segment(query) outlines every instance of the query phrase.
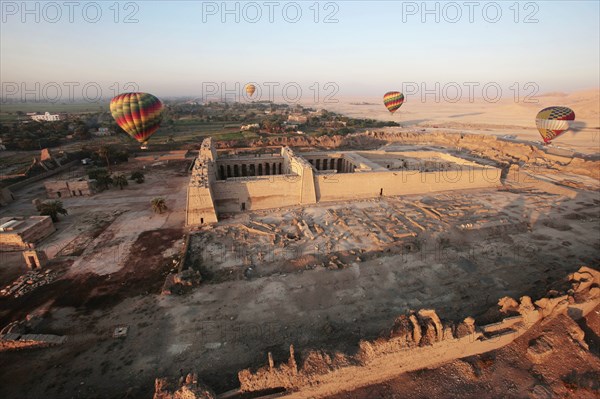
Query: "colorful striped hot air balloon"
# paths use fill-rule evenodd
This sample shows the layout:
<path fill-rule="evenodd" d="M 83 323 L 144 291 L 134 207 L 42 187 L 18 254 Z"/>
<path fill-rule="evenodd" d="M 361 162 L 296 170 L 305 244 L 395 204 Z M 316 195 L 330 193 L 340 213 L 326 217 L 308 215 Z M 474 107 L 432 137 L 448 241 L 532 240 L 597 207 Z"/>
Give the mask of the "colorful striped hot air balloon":
<path fill-rule="evenodd" d="M 245 90 L 247 94 L 248 94 L 251 98 L 256 90 L 256 89 L 255 85 L 251 84 L 247 84 L 245 87 Z"/>
<path fill-rule="evenodd" d="M 569 108 L 560 106 L 553 106 L 544 109 L 539 112 L 536 117 L 536 125 L 545 143 L 550 143 L 551 141 L 565 132 L 569 129 L 570 125 L 575 118 L 575 112 Z"/>
<path fill-rule="evenodd" d="M 403 104 L 404 100 L 404 95 L 397 91 L 390 91 L 385 94 L 383 100 L 384 98 L 384 103 L 387 108 L 390 112 L 392 114 Z"/>
<path fill-rule="evenodd" d="M 124 93 L 113 98 L 110 103 L 111 114 L 121 128 L 130 136 L 139 142 L 145 144 L 152 134 L 154 134 L 159 127 L 162 120 L 163 103 L 156 97 L 147 93 Z"/>

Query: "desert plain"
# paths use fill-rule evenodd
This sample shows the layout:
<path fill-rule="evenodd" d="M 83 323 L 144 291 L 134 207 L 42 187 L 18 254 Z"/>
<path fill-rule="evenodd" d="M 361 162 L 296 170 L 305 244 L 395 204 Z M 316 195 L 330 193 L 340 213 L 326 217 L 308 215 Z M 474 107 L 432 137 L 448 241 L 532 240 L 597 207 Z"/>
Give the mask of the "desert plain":
<path fill-rule="evenodd" d="M 185 227 L 186 192 L 195 151 L 180 161 L 164 162 L 134 158 L 115 167 L 117 172 L 145 171 L 145 183 L 62 200 L 69 213 L 55 223 L 56 231 L 36 248 L 48 254 L 52 280 L 19 296 L 0 297 L 0 327 L 21 334 L 38 334 L 64 338 L 57 344 L 12 349 L 7 343 L 0 357 L 0 396 L 5 398 L 44 397 L 178 397 L 194 390 L 194 397 L 246 398 L 263 397 L 397 398 L 472 397 L 593 398 L 599 394 L 600 281 L 594 271 L 600 269 L 600 97 L 596 89 L 571 93 L 553 93 L 537 97 L 538 103 L 463 101 L 456 103 L 407 102 L 392 118 L 377 101 L 348 99 L 324 107 L 346 116 L 397 121 L 401 126 L 369 129 L 344 137 L 265 138 L 248 143 L 248 151 L 258 153 L 270 145 L 287 145 L 306 150 L 365 150 L 398 151 L 433 148 L 473 161 L 496 165 L 505 171 L 497 187 L 373 198 L 227 214 L 214 226 Z M 542 146 L 534 122 L 536 111 L 551 104 L 571 107 L 577 115 L 575 127 L 548 146 Z M 37 214 L 31 202 L 46 195 L 43 180 L 16 191 L 17 200 L 0 209 L 0 216 Z M 8 286 L 28 270 L 20 253 L 1 252 L 0 287 Z M 393 356 L 412 360 L 394 370 L 381 371 L 377 356 Z M 539 314 L 532 323 L 519 319 L 499 332 L 489 326 L 512 317 L 528 317 Z M 148 203 L 155 197 L 164 197 L 168 208 L 164 213 L 154 213 Z M 166 281 L 190 269 L 194 278 L 166 288 Z M 377 349 L 405 334 L 410 325 L 410 338 L 392 349 Z M 472 349 L 460 339 L 471 334 L 484 349 Z M 117 327 L 127 327 L 126 336 L 114 338 Z M 326 375 L 344 375 L 333 385 Z M 290 377 L 280 364 L 290 365 Z M 369 345 L 376 348 L 365 358 Z"/>

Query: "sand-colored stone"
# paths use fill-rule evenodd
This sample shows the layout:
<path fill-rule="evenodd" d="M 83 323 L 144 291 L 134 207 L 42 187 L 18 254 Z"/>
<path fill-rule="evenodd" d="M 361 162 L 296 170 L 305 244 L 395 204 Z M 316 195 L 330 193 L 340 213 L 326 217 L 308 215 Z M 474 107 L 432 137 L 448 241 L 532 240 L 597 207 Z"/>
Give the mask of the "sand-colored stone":
<path fill-rule="evenodd" d="M 54 232 L 55 228 L 49 216 L 31 216 L 27 218 L 21 217 L 5 217 L 0 219 L 0 225 L 5 225 L 7 226 L 0 231 L 0 251 L 12 251 L 33 248 L 35 244 L 39 242 Z M 7 225 L 9 222 L 10 226 Z"/>
<path fill-rule="evenodd" d="M 437 151 L 386 152 L 382 151 L 348 151 L 331 153 L 321 152 L 299 153 L 288 147 L 282 147 L 279 154 L 259 154 L 252 156 L 218 157 L 210 137 L 203 141 L 199 155 L 195 161 L 188 189 L 186 225 L 195 226 L 217 222 L 217 213 L 232 213 L 332 201 L 351 200 L 472 188 L 496 187 L 500 183 L 501 171 L 495 167 L 480 164 Z"/>
<path fill-rule="evenodd" d="M 241 390 L 249 392 L 273 388 L 285 388 L 290 390 L 285 397 L 293 398 L 308 397 L 324 397 L 336 393 L 342 385 L 346 390 L 381 382 L 407 371 L 438 365 L 446 361 L 483 353 L 502 348 L 524 334 L 541 320 L 549 320 L 567 314 L 568 296 L 556 298 L 543 298 L 532 304 L 530 297 L 522 297 L 518 308 L 524 313 L 520 316 L 507 318 L 493 325 L 476 327 L 473 318 L 468 318 L 455 328 L 456 336 L 447 337 L 436 333 L 445 329 L 435 310 L 424 310 L 397 318 L 389 336 L 372 341 L 360 341 L 358 354 L 353 357 L 340 354 L 328 354 L 318 351 L 310 351 L 305 356 L 305 360 L 298 370 L 293 374 L 288 362 L 279 366 L 271 364 L 254 372 L 248 369 L 240 371 L 238 375 L 241 385 Z M 530 343 L 527 354 L 533 363 L 543 363 L 554 351 L 552 335 L 542 335 Z M 588 349 L 583 332 L 577 325 L 573 324 L 567 334 L 584 349 Z M 600 299 L 586 296 L 586 301 L 594 308 L 600 304 Z M 397 344 L 407 342 L 411 329 L 413 339 L 419 346 Z M 525 316 L 537 315 L 537 320 L 531 323 L 523 322 Z M 514 300 L 504 299 L 500 305 L 515 304 Z M 576 285 L 578 275 L 571 275 L 571 285 Z M 414 332 L 423 330 L 423 336 Z M 472 335 L 463 333 L 472 330 Z M 594 280 L 595 285 L 600 281 Z"/>
<path fill-rule="evenodd" d="M 48 199 L 49 197 L 53 199 L 93 195 L 95 192 L 94 180 L 90 180 L 85 178 L 79 179 L 46 181 L 44 183 Z"/>

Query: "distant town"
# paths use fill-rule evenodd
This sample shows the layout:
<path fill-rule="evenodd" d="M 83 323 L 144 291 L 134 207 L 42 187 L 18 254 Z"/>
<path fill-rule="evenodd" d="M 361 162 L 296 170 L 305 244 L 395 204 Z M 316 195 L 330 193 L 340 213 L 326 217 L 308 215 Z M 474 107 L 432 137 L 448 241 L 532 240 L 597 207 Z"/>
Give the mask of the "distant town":
<path fill-rule="evenodd" d="M 153 138 L 149 145 L 161 145 L 170 144 L 173 148 L 181 144 L 199 143 L 199 137 L 211 135 L 216 140 L 240 140 L 256 138 L 269 135 L 307 135 L 311 136 L 334 135 L 344 135 L 355 132 L 359 129 L 399 125 L 395 122 L 384 122 L 371 119 L 357 119 L 344 116 L 322 109 L 306 108 L 299 105 L 277 104 L 269 102 L 241 103 L 212 102 L 204 103 L 193 100 L 165 102 L 165 110 L 161 129 Z M 43 105 L 39 105 L 39 111 L 27 112 L 18 109 L 19 104 L 11 104 L 10 107 L 15 111 L 2 111 L 0 140 L 0 149 L 11 150 L 36 150 L 55 147 L 76 142 L 82 143 L 91 138 L 112 136 L 122 132 L 111 116 L 107 105 L 99 106 L 94 110 L 59 112 L 44 109 Z M 37 108 L 37 104 L 23 104 L 23 109 Z"/>

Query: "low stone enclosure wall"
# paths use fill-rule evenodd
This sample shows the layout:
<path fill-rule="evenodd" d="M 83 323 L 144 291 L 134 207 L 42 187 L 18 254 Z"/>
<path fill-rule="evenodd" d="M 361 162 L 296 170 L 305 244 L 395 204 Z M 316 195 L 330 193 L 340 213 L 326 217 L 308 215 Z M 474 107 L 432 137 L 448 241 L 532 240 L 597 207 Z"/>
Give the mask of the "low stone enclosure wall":
<path fill-rule="evenodd" d="M 63 344 L 67 341 L 67 336 L 63 336 L 44 334 L 28 334 L 8 333 L 6 334 L 0 334 L 0 352 L 10 350 L 15 350 L 31 348 L 40 348 Z"/>
<path fill-rule="evenodd" d="M 457 324 L 442 322 L 434 310 L 422 310 L 397 317 L 389 334 L 374 341 L 360 341 L 357 355 L 350 356 L 339 353 L 330 354 L 320 351 L 307 351 L 298 362 L 292 344 L 288 361 L 276 366 L 270 352 L 267 356 L 268 364 L 255 371 L 244 369 L 238 373 L 240 388 L 217 395 L 200 381 L 195 373 L 180 378 L 178 383 L 164 378 L 156 378 L 154 399 L 194 398 L 201 399 L 225 399 L 241 397 L 246 394 L 257 399 L 269 399 L 277 397 L 296 398 L 317 398 L 339 393 L 341 382 L 346 392 L 386 381 L 406 372 L 435 367 L 447 362 L 499 349 L 509 344 L 540 323 L 548 323 L 560 316 L 579 320 L 600 305 L 600 272 L 584 266 L 567 277 L 572 287 L 565 294 L 533 301 L 525 295 L 519 302 L 507 296 L 499 301 L 501 312 L 510 315 L 497 323 L 477 327 L 474 319 L 470 317 Z"/>
<path fill-rule="evenodd" d="M 67 170 L 75 165 L 81 163 L 77 159 L 61 166 L 57 168 L 26 179 L 15 183 L 6 187 L 10 190 L 10 191 L 14 193 L 19 190 L 33 183 L 47 178 Z"/>
<path fill-rule="evenodd" d="M 385 144 L 441 146 L 445 148 L 465 150 L 476 156 L 493 160 L 499 164 L 509 165 L 516 163 L 522 163 L 537 167 L 592 177 L 596 179 L 600 179 L 600 161 L 591 157 L 579 155 L 565 156 L 550 153 L 548 148 L 531 143 L 504 140 L 495 136 L 470 133 L 464 133 L 441 129 L 435 132 L 421 132 L 416 129 L 396 128 L 386 128 L 375 131 L 356 133 L 343 136 L 280 136 L 268 137 L 249 141 L 248 146 L 253 148 L 260 147 L 280 146 L 301 147 L 312 147 L 332 149 L 345 148 L 376 148 Z M 226 148 L 232 146 L 235 142 L 225 141 L 219 141 L 219 148 Z"/>
<path fill-rule="evenodd" d="M 301 364 L 297 363 L 294 348 L 290 345 L 290 357 L 286 363 L 275 365 L 269 352 L 267 365 L 255 371 L 246 368 L 238 373 L 241 392 L 254 392 L 281 389 L 287 390 L 289 398 L 321 397 L 338 392 L 340 381 L 348 382 L 344 389 L 353 389 L 385 381 L 402 373 L 435 366 L 442 363 L 495 350 L 507 345 L 526 332 L 534 325 L 562 314 L 578 319 L 586 315 L 600 304 L 600 272 L 587 267 L 581 267 L 579 271 L 568 276 L 572 286 L 566 295 L 550 298 L 543 298 L 534 302 L 527 296 L 522 297 L 519 302 L 507 297 L 498 301 L 502 311 L 510 316 L 495 324 L 477 326 L 474 319 L 469 317 L 459 324 L 442 322 L 434 310 L 422 310 L 398 317 L 388 336 L 372 341 L 360 341 L 357 355 L 349 356 L 341 353 L 329 354 L 319 351 L 312 351 L 303 354 Z"/>

